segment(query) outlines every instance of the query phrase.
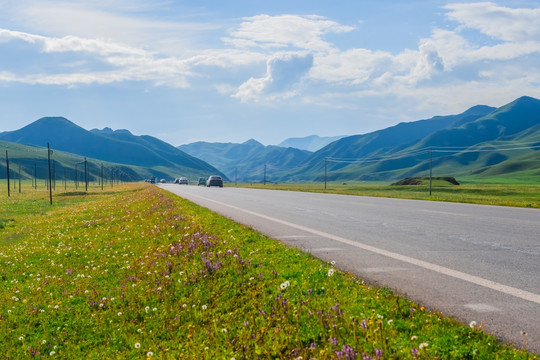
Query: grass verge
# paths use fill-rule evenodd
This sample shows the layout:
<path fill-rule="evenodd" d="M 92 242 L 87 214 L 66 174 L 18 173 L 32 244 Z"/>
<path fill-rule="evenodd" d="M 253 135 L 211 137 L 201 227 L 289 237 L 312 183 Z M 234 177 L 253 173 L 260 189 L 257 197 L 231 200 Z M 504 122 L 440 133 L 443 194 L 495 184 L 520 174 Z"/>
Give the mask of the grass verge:
<path fill-rule="evenodd" d="M 269 183 L 265 185 L 260 183 L 240 184 L 238 186 L 253 188 L 314 192 L 366 196 L 398 198 L 409 199 L 454 202 L 519 207 L 540 208 L 540 185 L 509 184 L 462 184 L 458 186 L 452 185 L 445 181 L 433 181 L 431 196 L 429 192 L 429 182 L 419 185 L 405 185 L 401 186 L 393 185 L 352 182 L 328 182 L 325 190 L 324 183 L 283 183 L 279 184 Z"/>
<path fill-rule="evenodd" d="M 516 359 L 534 359 L 534 355 L 503 345 L 483 331 L 481 324 L 462 325 L 400 297 L 385 289 L 371 287 L 349 274 L 338 271 L 334 266 L 269 238 L 151 185 L 134 184 L 118 187 L 106 194 L 95 192 L 93 196 L 67 196 L 48 209 L 36 207 L 39 212 L 33 215 L 11 203 L 13 223 L 0 230 L 0 336 L 0 352 L 8 359 L 40 357 L 84 358 L 244 359 L 298 358 L 307 359 Z M 28 199 L 19 199 L 22 207 Z"/>

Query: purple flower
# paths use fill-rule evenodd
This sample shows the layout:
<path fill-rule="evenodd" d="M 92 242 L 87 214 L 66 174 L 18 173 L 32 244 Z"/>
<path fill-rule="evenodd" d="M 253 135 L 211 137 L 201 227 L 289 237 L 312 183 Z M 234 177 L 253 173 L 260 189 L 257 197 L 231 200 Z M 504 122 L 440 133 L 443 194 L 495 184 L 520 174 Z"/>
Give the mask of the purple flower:
<path fill-rule="evenodd" d="M 332 345 L 337 346 L 339 342 L 337 338 L 333 337 L 330 337 L 329 340 Z"/>
<path fill-rule="evenodd" d="M 411 348 L 411 352 L 412 356 L 416 358 L 418 355 L 418 350 L 417 348 L 413 348 L 412 350 Z"/>

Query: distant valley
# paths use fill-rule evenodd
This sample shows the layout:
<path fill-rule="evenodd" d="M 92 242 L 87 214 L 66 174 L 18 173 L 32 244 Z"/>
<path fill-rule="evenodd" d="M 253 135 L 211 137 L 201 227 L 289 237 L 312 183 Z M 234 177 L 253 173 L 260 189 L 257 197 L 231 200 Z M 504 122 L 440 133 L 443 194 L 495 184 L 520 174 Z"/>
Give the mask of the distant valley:
<path fill-rule="evenodd" d="M 101 162 L 120 170 L 133 181 L 153 176 L 170 179 L 181 176 L 189 177 L 193 180 L 200 176 L 221 175 L 228 181 L 252 182 L 323 181 L 326 172 L 327 180 L 344 181 L 394 181 L 406 177 L 427 176 L 431 165 L 434 176 L 451 176 L 476 180 L 497 178 L 506 181 L 539 183 L 540 179 L 540 100 L 529 97 L 522 97 L 500 108 L 478 105 L 456 115 L 441 116 L 404 123 L 362 135 L 331 137 L 312 136 L 288 139 L 277 145 L 266 146 L 252 139 L 241 144 L 198 142 L 175 147 L 151 136 L 135 136 L 129 130 L 95 129 L 88 131 L 61 117 L 42 118 L 19 130 L 0 133 L 0 146 L 13 149 L 12 156 L 29 169 L 42 154 L 34 146 L 44 147 L 49 142 L 56 153 L 60 166 L 71 166 L 82 157 L 88 157 L 95 171 Z"/>

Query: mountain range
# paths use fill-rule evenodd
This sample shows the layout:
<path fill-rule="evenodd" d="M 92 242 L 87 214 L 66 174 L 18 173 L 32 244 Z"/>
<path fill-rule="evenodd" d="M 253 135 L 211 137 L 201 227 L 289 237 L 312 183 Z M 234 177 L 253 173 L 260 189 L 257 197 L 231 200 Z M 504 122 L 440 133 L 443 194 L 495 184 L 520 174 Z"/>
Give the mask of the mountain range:
<path fill-rule="evenodd" d="M 491 177 L 521 178 L 525 181 L 539 182 L 540 168 L 540 100 L 529 97 L 522 97 L 502 107 L 475 106 L 458 115 L 432 117 L 431 119 L 401 124 L 368 134 L 352 136 L 341 139 L 316 152 L 295 172 L 282 172 L 276 175 L 278 179 L 299 180 L 321 180 L 326 166 L 329 180 L 391 180 L 415 176 L 427 176 L 432 162 L 432 172 L 438 176 Z"/>
<path fill-rule="evenodd" d="M 252 139 L 240 144 L 228 143 L 219 143 L 197 142 L 177 147 L 183 151 L 193 156 L 204 160 L 221 170 L 230 178 L 242 182 L 258 181 L 264 178 L 264 174 L 265 170 L 269 172 L 277 169 L 281 171 L 292 171 L 295 167 L 304 162 L 309 158 L 312 152 L 290 147 L 283 147 L 270 145 L 266 146 Z"/>
<path fill-rule="evenodd" d="M 407 177 L 428 175 L 431 167 L 434 176 L 450 176 L 473 179 L 504 178 L 508 181 L 540 182 L 540 100 L 525 96 L 499 108 L 482 105 L 474 106 L 460 114 L 444 116 L 404 123 L 366 134 L 334 138 L 314 137 L 288 139 L 281 144 L 294 144 L 305 148 L 321 141 L 333 141 L 314 152 L 304 149 L 280 146 L 266 146 L 252 139 L 241 144 L 198 142 L 175 147 L 151 136 L 135 136 L 129 130 L 95 129 L 88 131 L 61 117 L 43 118 L 19 130 L 0 133 L 0 141 L 44 147 L 48 141 L 54 149 L 95 159 L 94 168 L 98 162 L 107 162 L 123 169 L 134 181 L 152 175 L 169 178 L 184 176 L 194 178 L 217 173 L 229 179 L 244 182 L 265 181 L 322 181 L 325 177 L 329 180 L 392 181 Z M 22 158 L 32 150 L 19 150 Z"/>
<path fill-rule="evenodd" d="M 203 161 L 187 154 L 169 144 L 151 136 L 136 136 L 127 130 L 121 130 L 113 131 L 107 128 L 101 130 L 95 129 L 90 131 L 86 130 L 63 117 L 44 117 L 18 130 L 0 133 L 0 140 L 15 143 L 43 147 L 50 143 L 51 148 L 64 152 L 90 158 L 96 161 L 102 161 L 126 166 L 132 178 L 138 180 L 152 176 L 169 179 L 181 176 L 199 177 L 214 174 L 224 175 L 214 167 Z"/>

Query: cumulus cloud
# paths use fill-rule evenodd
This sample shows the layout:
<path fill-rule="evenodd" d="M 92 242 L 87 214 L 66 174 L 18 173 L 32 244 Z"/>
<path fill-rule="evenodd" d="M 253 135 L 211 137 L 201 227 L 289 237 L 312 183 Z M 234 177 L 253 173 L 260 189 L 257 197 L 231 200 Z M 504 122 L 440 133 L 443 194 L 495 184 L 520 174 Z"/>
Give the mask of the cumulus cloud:
<path fill-rule="evenodd" d="M 264 97 L 274 98 L 281 97 L 288 97 L 294 94 L 293 88 L 308 72 L 313 64 L 313 55 L 309 54 L 306 55 L 294 54 L 289 53 L 273 57 L 267 61 L 267 72 L 265 77 L 261 78 L 251 78 L 240 86 L 233 97 L 239 98 L 243 101 L 254 100 L 258 100 Z"/>

